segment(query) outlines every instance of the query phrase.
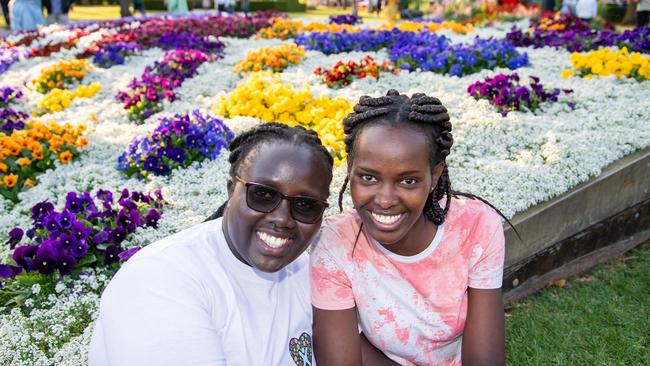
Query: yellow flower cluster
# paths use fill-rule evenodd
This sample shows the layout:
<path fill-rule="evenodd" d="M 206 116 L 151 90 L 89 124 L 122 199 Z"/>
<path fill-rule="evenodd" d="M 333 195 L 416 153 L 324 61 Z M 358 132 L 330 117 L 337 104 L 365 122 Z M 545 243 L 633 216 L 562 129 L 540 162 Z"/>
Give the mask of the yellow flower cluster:
<path fill-rule="evenodd" d="M 89 98 L 93 96 L 102 89 L 101 84 L 94 82 L 88 85 L 80 85 L 76 90 L 72 91 L 65 89 L 54 88 L 47 94 L 43 98 L 38 104 L 38 110 L 34 111 L 34 115 L 40 115 L 52 112 L 58 112 L 68 107 L 73 99 L 80 98 Z"/>
<path fill-rule="evenodd" d="M 266 72 L 252 74 L 245 82 L 238 84 L 234 91 L 225 96 L 220 97 L 213 107 L 213 112 L 229 118 L 235 116 L 248 116 L 258 118 L 270 122 L 279 122 L 294 126 L 298 125 L 315 130 L 334 158 L 337 167 L 346 159 L 342 119 L 352 112 L 352 106 L 343 98 L 331 98 L 323 96 L 314 97 L 307 85 L 305 89 L 297 89 L 291 84 L 286 84 L 282 82 L 279 76 Z"/>
<path fill-rule="evenodd" d="M 64 89 L 68 85 L 76 81 L 80 81 L 85 76 L 89 66 L 88 61 L 85 59 L 73 60 L 62 60 L 42 70 L 38 78 L 31 81 L 36 87 L 37 91 L 41 93 L 45 93 L 55 88 Z"/>
<path fill-rule="evenodd" d="M 297 21 L 283 18 L 271 18 L 272 25 L 259 31 L 256 37 L 270 39 L 275 38 L 286 39 L 290 38 L 299 33 L 306 32 L 340 32 L 344 31 L 351 32 L 357 32 L 361 30 L 361 27 L 356 27 L 346 24 L 329 24 L 318 22 L 311 22 L 305 25 L 301 21 Z"/>
<path fill-rule="evenodd" d="M 36 175 L 41 172 L 51 169 L 54 161 L 58 159 L 62 163 L 67 164 L 75 157 L 79 155 L 78 149 L 87 145 L 88 141 L 83 135 L 86 129 L 85 125 L 73 126 L 67 123 L 62 125 L 55 122 L 44 123 L 36 120 L 29 120 L 23 130 L 13 130 L 10 136 L 0 132 L 0 174 L 2 178 L 0 182 L 0 194 L 17 203 L 17 194 L 24 189 L 34 186 L 37 180 Z"/>
<path fill-rule="evenodd" d="M 237 64 L 234 68 L 234 72 L 245 72 L 269 70 L 280 72 L 286 68 L 291 64 L 298 64 L 305 53 L 304 48 L 291 43 L 286 43 L 279 46 L 271 47 L 264 47 L 248 52 L 246 58 Z"/>
<path fill-rule="evenodd" d="M 644 56 L 638 52 L 629 53 L 626 47 L 614 52 L 610 48 L 606 48 L 584 54 L 574 52 L 570 58 L 573 68 L 564 70 L 561 77 L 566 78 L 576 75 L 586 78 L 591 78 L 595 75 L 604 77 L 614 75 L 618 78 L 625 77 L 635 78 L 639 81 L 650 80 L 650 56 Z"/>
<path fill-rule="evenodd" d="M 385 23 L 377 29 L 382 30 L 391 30 L 396 28 L 402 31 L 419 32 L 426 30 L 433 32 L 441 30 L 450 30 L 455 33 L 464 34 L 471 32 L 474 27 L 470 24 L 462 24 L 455 21 L 446 21 L 439 23 L 427 22 L 429 23 L 422 23 L 407 21 L 403 21 L 398 24 L 392 23 Z"/>

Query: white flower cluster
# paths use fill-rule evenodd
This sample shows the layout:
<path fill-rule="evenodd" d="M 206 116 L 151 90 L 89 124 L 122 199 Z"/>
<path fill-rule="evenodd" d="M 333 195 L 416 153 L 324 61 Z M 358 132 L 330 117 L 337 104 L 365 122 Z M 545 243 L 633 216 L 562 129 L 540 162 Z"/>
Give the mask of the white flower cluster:
<path fill-rule="evenodd" d="M 504 118 L 485 101 L 476 101 L 465 91 L 471 83 L 502 72 L 509 73 L 507 69 L 487 70 L 463 77 L 453 77 L 426 72 L 402 72 L 396 75 L 382 74 L 379 80 L 368 78 L 357 80 L 346 88 L 333 90 L 324 86 L 312 72 L 315 67 L 329 68 L 339 60 L 359 60 L 367 53 L 380 62 L 389 58 L 385 51 L 363 53 L 357 52 L 328 56 L 309 50 L 302 62 L 285 70 L 281 75 L 285 82 L 308 87 L 316 95 L 339 96 L 354 104 L 361 95 L 378 96 L 393 88 L 407 94 L 422 92 L 440 98 L 451 115 L 455 142 L 448 160 L 453 188 L 483 196 L 509 216 L 563 193 L 600 172 L 608 164 L 636 150 L 650 146 L 650 100 L 647 96 L 647 83 L 615 78 L 561 79 L 561 71 L 570 65 L 568 51 L 545 49 L 519 49 L 529 54 L 531 65 L 517 70 L 523 80 L 531 75 L 539 77 L 545 86 L 574 89 L 571 99 L 577 104 L 572 112 L 563 102 L 545 106 L 535 114 L 512 112 Z M 125 178 L 116 168 L 117 159 L 135 137 L 149 133 L 156 127 L 158 115 L 151 116 L 143 125 L 133 125 L 115 95 L 126 87 L 133 77 L 139 77 L 146 66 L 161 58 L 163 50 L 151 49 L 129 58 L 128 64 L 90 71 L 83 83 L 98 81 L 104 89 L 92 98 L 75 99 L 67 109 L 41 118 L 63 122 L 89 124 L 89 144 L 81 158 L 67 165 L 61 165 L 41 175 L 37 186 L 20 194 L 20 204 L 14 205 L 0 197 L 0 242 L 5 242 L 8 231 L 17 226 L 28 228 L 31 222 L 30 207 L 47 199 L 61 209 L 68 191 L 95 191 L 100 188 L 118 191 L 123 188 L 148 192 L 160 187 L 167 202 L 157 229 L 140 229 L 125 243 L 125 247 L 142 246 L 202 221 L 225 201 L 228 172 L 227 152 L 212 161 L 197 163 L 181 171 L 173 171 L 168 177 L 154 177 L 146 181 Z M 52 297 L 41 302 L 28 301 L 24 307 L 0 316 L 0 364 L 23 365 L 84 364 L 100 293 L 108 279 L 105 275 L 92 273 L 71 283 L 70 287 L 58 285 Z M 225 57 L 202 65 L 197 75 L 175 90 L 180 99 L 172 103 L 165 102 L 162 114 L 185 113 L 197 108 L 207 113 L 217 97 L 230 92 L 246 76 L 233 73 L 233 66 L 254 48 L 280 44 L 280 40 L 226 39 Z M 55 58 L 33 58 L 16 63 L 2 77 L 1 85 L 22 86 Z M 478 28 L 468 36 L 445 33 L 453 42 L 470 42 L 476 35 L 503 37 L 511 25 L 505 24 L 492 28 Z M 338 193 L 347 171 L 344 164 L 335 170 L 327 216 L 338 212 Z M 236 117 L 224 121 L 237 134 L 261 123 L 256 118 Z M 43 96 L 27 89 L 20 109 L 32 110 Z M 83 45 L 99 39 L 102 29 L 82 38 Z M 67 38 L 67 32 L 45 37 L 44 43 Z M 10 250 L 4 245 L 0 251 L 1 259 L 10 257 Z M 344 207 L 352 207 L 347 193 L 343 200 Z M 138 26 L 136 21 L 124 27 Z"/>
<path fill-rule="evenodd" d="M 104 273 L 91 271 L 74 280 L 68 280 L 58 283 L 54 292 L 36 302 L 31 299 L 25 302 L 23 308 L 14 308 L 5 314 L 0 313 L 0 365 L 82 365 L 87 363 L 87 350 L 92 332 L 92 321 L 97 317 L 100 293 L 111 278 Z M 38 295 L 40 290 L 33 295 Z"/>

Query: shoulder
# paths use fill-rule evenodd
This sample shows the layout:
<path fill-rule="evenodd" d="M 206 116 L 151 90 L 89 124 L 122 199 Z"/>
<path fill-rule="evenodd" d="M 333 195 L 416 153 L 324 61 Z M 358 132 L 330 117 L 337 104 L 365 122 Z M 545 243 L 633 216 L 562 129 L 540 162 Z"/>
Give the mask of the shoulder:
<path fill-rule="evenodd" d="M 210 258 L 215 257 L 215 253 L 210 253 L 217 249 L 221 234 L 220 224 L 220 220 L 215 220 L 202 223 L 181 231 L 157 241 L 147 246 L 134 255 L 125 265 L 132 266 L 141 261 L 171 262 L 175 263 L 191 261 L 204 261 L 206 257 Z"/>
<path fill-rule="evenodd" d="M 452 198 L 450 209 L 445 220 L 445 231 L 458 231 L 463 232 L 467 235 L 488 235 L 493 233 L 497 230 L 503 230 L 502 220 L 499 214 L 491 207 L 479 200 L 470 199 L 462 197 L 460 198 Z"/>
<path fill-rule="evenodd" d="M 217 270 L 220 265 L 216 242 L 218 237 L 214 222 L 207 222 L 192 227 L 148 245 L 137 253 L 124 264 L 113 278 L 106 290 L 105 296 L 114 291 L 136 291 L 143 288 L 150 289 L 162 288 L 171 290 L 175 288 L 180 289 L 184 288 L 198 290 L 203 287 L 202 282 L 207 277 L 204 272 Z"/>
<path fill-rule="evenodd" d="M 343 248 L 348 247 L 352 248 L 361 228 L 361 220 L 356 210 L 351 210 L 325 218 L 323 223 L 321 229 L 313 242 L 312 251 L 320 247 L 330 248 L 339 247 Z"/>

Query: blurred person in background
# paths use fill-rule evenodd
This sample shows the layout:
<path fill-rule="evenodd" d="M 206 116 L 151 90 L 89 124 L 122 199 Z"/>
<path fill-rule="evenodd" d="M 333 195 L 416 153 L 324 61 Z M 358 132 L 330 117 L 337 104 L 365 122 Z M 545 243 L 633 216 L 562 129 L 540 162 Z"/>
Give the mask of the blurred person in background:
<path fill-rule="evenodd" d="M 37 28 L 37 26 L 45 23 L 42 11 L 41 0 L 11 0 L 9 3 L 9 10 L 11 22 L 11 31 L 28 30 L 32 30 Z"/>
<path fill-rule="evenodd" d="M 188 7 L 187 2 L 186 0 L 166 0 L 165 2 L 167 6 L 167 11 L 170 13 L 175 14 L 179 14 L 188 13 L 189 11 Z"/>
<path fill-rule="evenodd" d="M 637 3 L 636 14 L 636 23 L 637 27 L 643 27 L 649 25 L 650 17 L 650 0 L 630 0 Z"/>
<path fill-rule="evenodd" d="M 146 15 L 145 9 L 144 0 L 133 0 L 134 11 L 134 15 L 137 10 L 138 13 L 139 11 L 141 15 L 144 16 Z"/>
<path fill-rule="evenodd" d="M 47 23 L 48 25 L 56 23 L 65 25 L 69 23 L 69 18 L 68 14 L 70 9 L 72 5 L 72 0 L 43 0 L 43 5 L 47 11 Z"/>
<path fill-rule="evenodd" d="M 3 15 L 6 23 L 6 27 L 7 29 L 11 29 L 10 24 L 9 2 L 9 1 L 10 0 L 0 0 L 0 5 L 1 3 Z"/>
<path fill-rule="evenodd" d="M 583 20 L 587 22 L 590 22 L 597 17 L 597 0 L 578 0 L 576 4 L 576 15 Z"/>
<path fill-rule="evenodd" d="M 129 8 L 130 8 L 130 0 L 119 0 L 120 8 L 120 16 L 123 18 L 132 16 L 132 15 Z"/>

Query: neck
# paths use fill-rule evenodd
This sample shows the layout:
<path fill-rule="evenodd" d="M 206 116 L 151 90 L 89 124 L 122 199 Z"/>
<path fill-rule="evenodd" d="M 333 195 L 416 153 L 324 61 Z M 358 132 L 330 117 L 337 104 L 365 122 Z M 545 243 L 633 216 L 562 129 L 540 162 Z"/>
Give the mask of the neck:
<path fill-rule="evenodd" d="M 437 232 L 437 226 L 428 220 L 422 213 L 419 218 L 403 239 L 396 243 L 388 246 L 384 246 L 386 249 L 398 255 L 405 256 L 414 256 L 425 250 L 433 240 Z"/>
<path fill-rule="evenodd" d="M 229 221 L 228 216 L 226 211 L 223 216 L 222 223 L 222 228 L 224 235 L 225 239 L 229 249 L 232 253 L 239 261 L 248 266 L 250 266 L 250 264 L 246 262 L 236 249 L 236 248 L 230 236 L 228 228 L 228 223 Z"/>

